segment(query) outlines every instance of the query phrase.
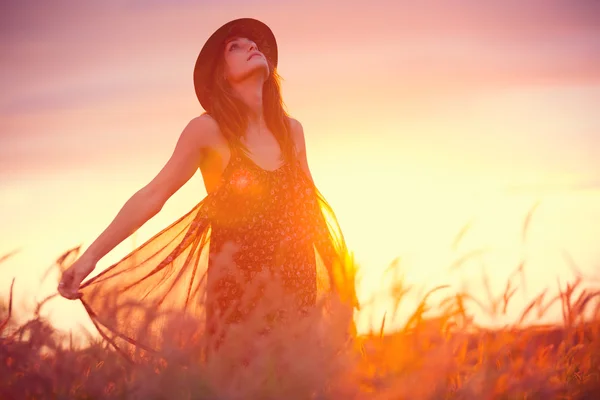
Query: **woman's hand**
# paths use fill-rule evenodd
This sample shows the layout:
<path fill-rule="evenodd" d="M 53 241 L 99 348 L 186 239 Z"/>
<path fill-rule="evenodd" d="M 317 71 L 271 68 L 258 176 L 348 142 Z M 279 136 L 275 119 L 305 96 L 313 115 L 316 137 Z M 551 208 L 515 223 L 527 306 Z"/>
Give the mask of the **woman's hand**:
<path fill-rule="evenodd" d="M 60 295 L 68 299 L 74 300 L 80 298 L 79 288 L 81 283 L 94 269 L 97 263 L 90 258 L 83 256 L 75 261 L 69 268 L 65 270 L 58 285 L 58 291 Z"/>

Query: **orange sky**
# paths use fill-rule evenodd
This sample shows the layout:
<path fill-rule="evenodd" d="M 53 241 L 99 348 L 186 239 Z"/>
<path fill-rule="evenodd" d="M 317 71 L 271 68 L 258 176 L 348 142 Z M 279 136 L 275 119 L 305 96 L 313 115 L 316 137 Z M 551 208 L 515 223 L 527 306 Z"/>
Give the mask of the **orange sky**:
<path fill-rule="evenodd" d="M 499 291 L 522 253 L 519 230 L 524 216 L 536 200 L 542 199 L 527 245 L 529 290 L 533 292 L 570 275 L 560 252 L 567 247 L 582 269 L 591 274 L 600 267 L 600 227 L 595 223 L 600 217 L 600 120 L 597 116 L 600 105 L 600 4 L 596 1 L 505 1 L 492 5 L 472 0 L 424 1 L 317 2 L 150 0 L 89 2 L 41 1 L 3 2 L 0 11 L 0 60 L 2 64 L 0 106 L 0 255 L 19 247 L 23 251 L 0 269 L 0 293 L 6 293 L 11 276 L 17 276 L 16 295 L 22 305 L 51 291 L 57 280 L 36 286 L 42 272 L 60 252 L 81 242 L 86 246 L 104 229 L 130 195 L 149 181 L 167 160 L 184 125 L 202 111 L 193 93 L 192 69 L 198 52 L 208 35 L 226 21 L 243 16 L 257 17 L 270 25 L 278 39 L 284 98 L 291 114 L 304 123 L 310 165 L 317 184 L 336 211 L 349 243 L 364 268 L 363 299 L 380 289 L 381 272 L 394 257 L 403 256 L 406 277 L 423 286 L 470 281 L 477 291 L 478 268 L 470 266 L 459 275 L 446 273 L 454 257 L 482 245 L 495 249 L 484 261 Z M 206 194 L 198 174 L 138 234 L 138 243 L 184 213 Z M 458 252 L 449 248 L 455 233 L 473 217 L 477 221 Z M 76 309 L 73 304 L 58 299 L 52 315 L 61 323 Z M 129 239 L 98 265 L 100 270 L 132 249 Z M 377 319 L 387 308 L 381 304 L 373 311 Z M 519 299 L 514 310 L 522 308 L 525 298 Z"/>

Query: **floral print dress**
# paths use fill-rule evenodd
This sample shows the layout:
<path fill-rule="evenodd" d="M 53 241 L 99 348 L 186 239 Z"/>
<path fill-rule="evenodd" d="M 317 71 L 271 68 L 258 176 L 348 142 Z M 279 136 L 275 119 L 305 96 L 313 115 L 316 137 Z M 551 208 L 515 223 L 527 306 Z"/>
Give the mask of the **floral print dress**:
<path fill-rule="evenodd" d="M 240 149 L 232 148 L 230 162 L 223 173 L 219 186 L 185 215 L 105 271 L 84 283 L 81 288 L 81 301 L 101 335 L 117 349 L 122 349 L 128 344 L 154 351 L 165 347 L 162 338 L 170 317 L 179 311 L 205 320 L 205 334 L 218 337 L 219 326 L 241 322 L 255 309 L 273 287 L 277 287 L 282 298 L 276 301 L 269 319 L 270 323 L 282 322 L 282 318 L 297 318 L 305 314 L 316 304 L 319 294 L 334 290 L 356 306 L 354 283 L 355 271 L 333 212 L 320 193 L 301 168 L 298 160 L 287 161 L 279 168 L 272 171 L 261 168 Z M 148 321 L 148 309 L 152 310 L 152 321 Z"/>

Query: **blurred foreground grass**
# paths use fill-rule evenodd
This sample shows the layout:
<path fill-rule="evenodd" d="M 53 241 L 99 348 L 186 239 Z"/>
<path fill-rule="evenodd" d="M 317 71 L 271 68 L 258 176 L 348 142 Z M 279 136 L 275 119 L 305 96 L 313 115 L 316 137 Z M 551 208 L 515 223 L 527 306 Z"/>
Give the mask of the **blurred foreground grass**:
<path fill-rule="evenodd" d="M 172 326 L 164 339 L 168 345 L 159 357 L 137 358 L 133 365 L 103 341 L 90 336 L 90 345 L 78 346 L 68 334 L 56 330 L 40 316 L 41 302 L 30 320 L 19 326 L 12 322 L 12 289 L 8 303 L 0 304 L 0 399 L 6 399 L 369 399 L 600 399 L 600 291 L 583 287 L 583 281 L 578 278 L 549 299 L 544 292 L 524 309 L 521 320 L 511 326 L 495 330 L 483 329 L 473 325 L 467 309 L 474 304 L 493 312 L 506 307 L 515 291 L 509 284 L 501 297 L 485 304 L 466 293 L 455 293 L 435 304 L 430 304 L 427 294 L 403 328 L 393 334 L 383 335 L 385 317 L 380 331 L 348 340 L 346 324 L 335 316 L 344 315 L 333 302 L 323 305 L 323 311 L 295 331 L 286 326 L 262 341 L 248 341 L 246 333 L 253 328 L 245 327 L 231 333 L 218 356 L 207 361 L 200 357 L 200 344 L 192 339 L 198 325 L 191 321 L 173 319 Z M 563 325 L 523 327 L 522 322 L 532 316 L 541 318 L 550 305 L 560 302 L 563 312 Z M 392 289 L 398 307 L 407 291 L 400 280 Z M 250 347 L 253 356 L 240 363 L 240 354 L 247 354 Z M 56 264 L 63 265 L 71 253 L 67 252 Z M 435 311 L 436 318 L 426 318 L 429 311 Z"/>

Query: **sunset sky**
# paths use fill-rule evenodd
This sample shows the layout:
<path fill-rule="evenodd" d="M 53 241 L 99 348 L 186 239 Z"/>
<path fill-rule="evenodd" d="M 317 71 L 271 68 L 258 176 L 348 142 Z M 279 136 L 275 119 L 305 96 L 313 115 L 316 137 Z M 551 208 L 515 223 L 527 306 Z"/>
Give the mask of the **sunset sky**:
<path fill-rule="evenodd" d="M 527 293 L 518 294 L 509 318 L 514 318 L 528 299 L 547 286 L 553 289 L 573 276 L 563 255 L 566 249 L 583 273 L 600 279 L 600 4 L 596 0 L 477 1 L 473 0 L 365 1 L 104 0 L 99 2 L 23 0 L 0 3 L 0 87 L 0 256 L 18 248 L 20 253 L 0 267 L 0 295 L 5 296 L 14 276 L 17 306 L 24 307 L 55 290 L 57 273 L 40 286 L 42 274 L 63 251 L 79 244 L 86 246 L 107 226 L 126 200 L 158 172 L 171 154 L 180 133 L 189 120 L 202 113 L 193 91 L 192 71 L 198 52 L 209 35 L 226 21 L 247 16 L 265 21 L 277 36 L 284 97 L 289 113 L 303 123 L 314 181 L 335 209 L 349 246 L 362 266 L 361 298 L 365 299 L 382 290 L 383 271 L 394 258 L 401 257 L 401 268 L 408 282 L 428 288 L 444 282 L 482 294 L 479 262 L 450 273 L 451 262 L 473 249 L 490 248 L 482 260 L 498 294 L 522 257 L 526 257 Z M 100 271 L 193 207 L 206 195 L 199 172 L 153 219 L 98 264 Z M 54 322 L 68 326 L 83 316 L 79 304 L 58 299 L 48 306 Z M 526 213 L 539 200 L 525 245 L 521 242 L 521 230 Z M 475 221 L 458 249 L 452 250 L 453 238 L 468 221 Z M 384 300 L 368 310 L 376 321 L 389 308 Z M 369 319 L 362 315 L 360 329 L 368 330 Z"/>

